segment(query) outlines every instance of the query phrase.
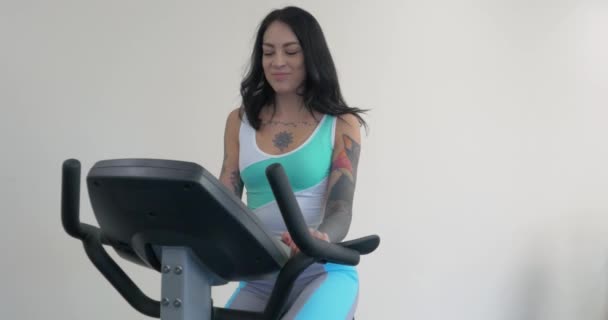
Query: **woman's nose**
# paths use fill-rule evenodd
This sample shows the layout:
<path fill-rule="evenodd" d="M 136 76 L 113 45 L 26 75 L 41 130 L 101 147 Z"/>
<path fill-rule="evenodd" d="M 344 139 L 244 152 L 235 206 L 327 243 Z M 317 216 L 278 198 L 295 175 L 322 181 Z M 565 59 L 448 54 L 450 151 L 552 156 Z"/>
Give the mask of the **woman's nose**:
<path fill-rule="evenodd" d="M 277 53 L 273 62 L 273 66 L 277 67 L 281 67 L 285 65 L 286 64 L 286 60 L 283 54 L 279 53 Z"/>

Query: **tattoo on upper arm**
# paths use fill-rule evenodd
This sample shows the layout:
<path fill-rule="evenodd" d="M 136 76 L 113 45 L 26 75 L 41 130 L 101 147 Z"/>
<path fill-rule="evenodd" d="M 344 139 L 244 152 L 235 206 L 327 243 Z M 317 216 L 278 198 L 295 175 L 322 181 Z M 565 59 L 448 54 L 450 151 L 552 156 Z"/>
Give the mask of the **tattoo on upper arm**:
<path fill-rule="evenodd" d="M 338 173 L 338 178 L 331 188 L 328 198 L 328 207 L 337 206 L 351 208 L 354 194 L 356 178 L 357 167 L 359 159 L 360 149 L 360 145 L 348 135 L 344 134 L 342 138 L 344 143 L 344 149 L 337 155 L 332 164 L 332 171 Z M 336 203 L 331 203 L 334 201 L 340 201 Z"/>
<path fill-rule="evenodd" d="M 332 165 L 333 171 L 339 171 L 342 175 L 346 177 L 354 184 L 356 180 L 356 175 L 360 152 L 360 145 L 349 136 L 345 134 L 343 136 L 344 148 L 337 156 Z"/>

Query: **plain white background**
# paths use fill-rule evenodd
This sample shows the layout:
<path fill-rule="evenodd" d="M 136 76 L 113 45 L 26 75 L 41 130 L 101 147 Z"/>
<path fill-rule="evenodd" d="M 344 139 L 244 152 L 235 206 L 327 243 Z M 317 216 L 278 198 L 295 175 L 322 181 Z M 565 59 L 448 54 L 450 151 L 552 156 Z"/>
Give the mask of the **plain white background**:
<path fill-rule="evenodd" d="M 379 250 L 360 263 L 361 291 L 357 319 L 570 320 L 599 320 L 608 318 L 608 5 L 606 1 L 299 1 L 132 1 L 4 0 L 0 2 L 0 227 L 0 319 L 147 319 L 130 308 L 88 261 L 80 244 L 63 233 L 60 221 L 60 170 L 63 159 L 80 158 L 85 171 L 100 159 L 135 157 L 164 158 L 197 162 L 217 175 L 221 165 L 223 127 L 227 113 L 239 104 L 238 86 L 247 64 L 257 24 L 269 10 L 296 3 L 314 14 L 323 27 L 336 63 L 345 97 L 351 105 L 371 109 L 368 118 L 371 128 L 363 143 L 351 238 L 377 232 L 384 240 Z M 158 298 L 160 276 L 126 262 L 121 264 L 148 295 Z M 95 224 L 86 193 L 82 194 L 82 221 Z M 215 290 L 216 305 L 224 305 L 233 285 Z"/>

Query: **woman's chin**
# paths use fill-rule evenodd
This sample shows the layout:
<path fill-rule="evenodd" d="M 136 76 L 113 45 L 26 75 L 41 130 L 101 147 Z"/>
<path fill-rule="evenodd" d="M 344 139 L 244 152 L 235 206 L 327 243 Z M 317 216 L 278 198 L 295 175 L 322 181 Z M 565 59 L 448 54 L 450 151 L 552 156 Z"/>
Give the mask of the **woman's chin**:
<path fill-rule="evenodd" d="M 273 86 L 273 87 L 275 94 L 281 95 L 290 94 L 296 94 L 297 92 L 297 88 L 284 86 Z"/>

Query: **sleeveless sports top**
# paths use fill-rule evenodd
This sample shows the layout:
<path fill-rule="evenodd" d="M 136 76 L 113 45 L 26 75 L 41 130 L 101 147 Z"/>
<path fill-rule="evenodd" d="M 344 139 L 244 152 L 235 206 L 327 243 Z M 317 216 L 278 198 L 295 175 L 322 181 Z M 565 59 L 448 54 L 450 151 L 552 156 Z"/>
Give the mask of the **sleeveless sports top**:
<path fill-rule="evenodd" d="M 239 134 L 239 170 L 247 192 L 247 205 L 263 223 L 268 232 L 278 237 L 287 230 L 264 171 L 270 164 L 279 163 L 283 166 L 288 177 L 305 220 L 309 228 L 317 229 L 324 217 L 327 186 L 331 165 L 332 152 L 333 152 L 336 117 L 328 115 L 324 115 L 314 131 L 306 141 L 296 149 L 280 155 L 273 155 L 266 153 L 259 148 L 256 141 L 256 131 L 249 123 L 244 115 L 242 119 Z"/>

